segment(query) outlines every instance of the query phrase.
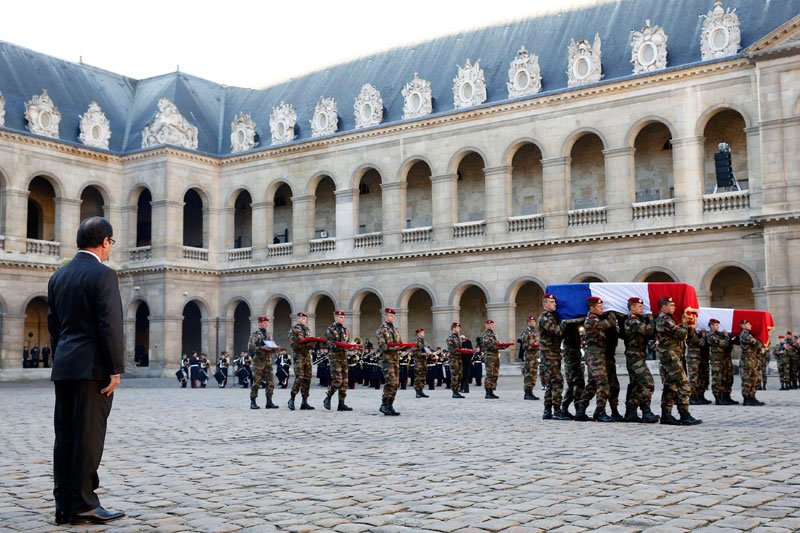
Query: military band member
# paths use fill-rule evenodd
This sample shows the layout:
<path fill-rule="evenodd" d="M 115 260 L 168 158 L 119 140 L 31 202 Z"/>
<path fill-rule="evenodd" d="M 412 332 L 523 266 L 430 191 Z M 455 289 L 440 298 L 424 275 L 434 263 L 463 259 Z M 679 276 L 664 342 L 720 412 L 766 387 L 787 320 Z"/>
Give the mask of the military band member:
<path fill-rule="evenodd" d="M 222 380 L 218 382 L 220 388 L 225 388 L 227 384 L 228 375 L 230 363 L 230 359 L 226 351 L 223 351 L 217 363 L 218 372 L 220 373 L 223 378 Z"/>
<path fill-rule="evenodd" d="M 486 376 L 484 384 L 485 390 L 485 399 L 500 399 L 494 392 L 496 388 L 499 375 L 500 361 L 499 350 L 496 345 L 498 342 L 494 329 L 495 323 L 491 318 L 486 321 L 486 329 L 481 336 L 480 341 L 480 345 L 483 352 L 486 366 Z"/>
<path fill-rule="evenodd" d="M 757 386 L 760 382 L 761 358 L 761 353 L 764 348 L 763 342 L 753 336 L 751 332 L 752 325 L 748 320 L 743 320 L 738 324 L 742 330 L 740 334 L 740 338 L 741 356 L 739 365 L 741 378 L 741 384 L 743 399 L 742 406 L 760 406 L 764 404 L 756 399 L 756 392 Z"/>
<path fill-rule="evenodd" d="M 524 394 L 524 400 L 539 400 L 533 393 L 535 388 L 538 374 L 539 346 L 539 336 L 535 328 L 536 322 L 536 317 L 532 315 L 527 317 L 527 328 L 520 334 L 521 344 L 521 354 L 523 358 Z"/>
<path fill-rule="evenodd" d="M 294 365 L 295 379 L 291 389 L 290 398 L 288 402 L 288 408 L 295 411 L 295 397 L 299 391 L 302 397 L 301 410 L 314 410 L 314 407 L 308 404 L 308 400 L 310 389 L 310 384 L 312 377 L 312 350 L 314 346 L 312 342 L 301 343 L 302 340 L 313 336 L 307 325 L 307 314 L 298 311 L 296 324 L 289 330 L 289 342 L 294 354 Z"/>
<path fill-rule="evenodd" d="M 393 406 L 399 383 L 399 365 L 398 348 L 388 345 L 401 342 L 400 332 L 394 327 L 395 310 L 390 308 L 384 308 L 383 321 L 376 332 L 381 366 L 386 382 L 384 386 L 381 406 L 378 410 L 386 416 L 396 416 L 400 414 Z"/>
<path fill-rule="evenodd" d="M 727 378 L 726 357 L 729 357 L 726 352 L 730 342 L 730 338 L 727 331 L 719 331 L 720 321 L 712 317 L 708 323 L 709 330 L 704 334 L 705 341 L 709 348 L 709 356 L 711 368 L 712 394 L 715 398 L 715 405 L 731 405 L 734 403 L 729 398 L 729 394 L 727 390 Z"/>
<path fill-rule="evenodd" d="M 189 358 L 189 375 L 191 383 L 191 388 L 196 388 L 197 383 L 200 379 L 200 360 L 198 356 L 197 352 L 192 352 L 192 354 Z"/>
<path fill-rule="evenodd" d="M 281 350 L 276 361 L 276 377 L 281 388 L 285 389 L 288 388 L 289 373 L 292 363 L 292 361 L 286 350 Z"/>
<path fill-rule="evenodd" d="M 581 398 L 581 405 L 576 409 L 575 421 L 589 421 L 586 411 L 593 397 L 597 394 L 596 407 L 592 420 L 602 422 L 613 422 L 614 419 L 605 414 L 605 408 L 608 398 L 610 387 L 608 379 L 605 354 L 606 350 L 606 330 L 616 326 L 616 318 L 613 313 L 603 314 L 603 300 L 597 297 L 589 297 L 587 301 L 588 313 L 584 323 L 584 356 L 589 377 L 587 385 Z"/>
<path fill-rule="evenodd" d="M 465 398 L 460 394 L 462 373 L 461 354 L 457 350 L 462 348 L 461 324 L 457 322 L 453 322 L 451 326 L 451 334 L 447 339 L 447 349 L 449 355 L 450 386 L 453 398 Z"/>
<path fill-rule="evenodd" d="M 787 370 L 788 357 L 786 356 L 785 337 L 781 335 L 778 338 L 778 345 L 773 348 L 773 356 L 775 359 L 777 364 L 781 391 L 789 390 L 787 385 L 788 377 L 788 368 Z"/>
<path fill-rule="evenodd" d="M 408 351 L 403 351 L 399 353 L 399 382 L 400 390 L 406 390 L 408 380 L 410 359 Z"/>
<path fill-rule="evenodd" d="M 560 321 L 555 313 L 557 306 L 556 298 L 553 294 L 547 293 L 542 296 L 543 311 L 538 320 L 538 328 L 541 346 L 539 348 L 542 384 L 546 386 L 544 394 L 544 408 L 543 419 L 568 420 L 570 419 L 562 413 L 561 404 L 563 389 L 563 379 L 561 371 L 561 345 L 566 325 Z"/>
<path fill-rule="evenodd" d="M 704 335 L 697 332 L 695 328 L 689 327 L 687 333 L 687 338 L 686 343 L 687 347 L 686 360 L 687 377 L 690 383 L 692 394 L 690 398 L 690 405 L 700 405 L 712 403 L 704 397 L 707 384 L 703 380 L 702 364 L 703 360 L 702 351 L 706 344 Z"/>
<path fill-rule="evenodd" d="M 646 363 L 648 341 L 655 337 L 655 326 L 652 316 L 644 314 L 643 300 L 637 297 L 628 299 L 628 306 L 629 314 L 625 321 L 625 347 L 626 365 L 629 377 L 629 383 L 626 396 L 626 412 L 624 418 L 626 422 L 635 422 L 654 423 L 660 418 L 651 411 L 651 400 L 654 390 L 654 379 Z M 642 412 L 642 418 L 637 413 L 638 407 Z"/>
<path fill-rule="evenodd" d="M 690 326 L 688 317 L 684 316 L 683 323 L 679 325 L 672 316 L 675 311 L 675 303 L 671 297 L 663 297 L 659 300 L 660 312 L 655 323 L 658 346 L 659 361 L 663 374 L 662 413 L 660 423 L 670 425 L 693 425 L 702 423 L 702 420 L 693 418 L 689 411 L 689 398 L 691 394 L 691 388 L 682 365 L 681 361 L 685 348 L 685 342 Z M 671 413 L 673 403 L 677 403 L 680 416 L 680 420 L 675 419 Z"/>
<path fill-rule="evenodd" d="M 201 388 L 206 388 L 209 377 L 210 363 L 207 358 L 206 354 L 202 353 L 200 359 L 200 376 Z"/>
<path fill-rule="evenodd" d="M 266 408 L 271 409 L 276 409 L 279 407 L 272 402 L 272 398 L 274 390 L 274 381 L 272 363 L 273 353 L 277 348 L 269 347 L 265 344 L 272 341 L 272 337 L 267 330 L 269 319 L 262 316 L 258 318 L 258 329 L 251 334 L 248 345 L 248 352 L 252 360 L 252 367 L 253 377 L 250 395 L 251 404 L 250 409 L 259 409 L 257 402 L 257 397 L 261 384 L 262 380 L 266 380 L 266 388 L 265 392 L 267 399 Z"/>
<path fill-rule="evenodd" d="M 337 342 L 350 343 L 350 331 L 344 326 L 345 312 L 337 309 L 334 313 L 334 323 L 327 328 L 325 337 L 328 350 L 328 359 L 330 367 L 331 383 L 323 402 L 324 408 L 331 410 L 331 399 L 334 393 L 338 392 L 339 403 L 337 409 L 339 411 L 353 411 L 350 407 L 345 404 L 348 382 L 348 371 L 347 350 L 335 344 Z"/>
<path fill-rule="evenodd" d="M 429 346 L 424 342 L 425 331 L 422 327 L 415 330 L 416 338 L 416 347 L 414 350 L 414 367 L 415 371 L 414 388 L 416 392 L 416 398 L 426 398 L 430 397 L 424 391 L 426 381 L 430 381 L 432 386 L 432 378 L 428 379 L 428 371 L 430 358 L 431 354 Z M 435 369 L 435 362 L 433 366 Z"/>

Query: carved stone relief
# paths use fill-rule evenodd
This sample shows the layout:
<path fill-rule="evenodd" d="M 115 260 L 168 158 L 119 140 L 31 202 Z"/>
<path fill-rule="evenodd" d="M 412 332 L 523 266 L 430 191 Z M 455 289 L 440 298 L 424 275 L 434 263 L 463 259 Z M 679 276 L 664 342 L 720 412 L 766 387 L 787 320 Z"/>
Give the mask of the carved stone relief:
<path fill-rule="evenodd" d="M 0 126 L 4 126 L 5 108 L 5 99 L 1 91 L 0 93 Z"/>
<path fill-rule="evenodd" d="M 79 140 L 85 145 L 97 148 L 108 149 L 111 135 L 110 123 L 102 111 L 102 109 L 96 101 L 92 101 L 89 106 L 87 112 L 81 116 Z"/>
<path fill-rule="evenodd" d="M 569 53 L 568 73 L 568 86 L 573 87 L 596 82 L 601 80 L 602 76 L 601 53 L 601 41 L 597 33 L 592 46 L 587 40 L 579 40 L 577 43 L 572 39 L 568 49 Z"/>
<path fill-rule="evenodd" d="M 415 72 L 414 79 L 405 85 L 401 92 L 404 98 L 403 117 L 405 119 L 413 118 L 430 114 L 432 111 L 432 100 L 430 82 L 420 78 Z"/>
<path fill-rule="evenodd" d="M 514 60 L 511 62 L 509 70 L 509 80 L 507 84 L 509 98 L 514 98 L 532 95 L 538 93 L 541 89 L 541 77 L 539 64 L 537 55 L 528 53 L 523 45 L 518 52 Z"/>
<path fill-rule="evenodd" d="M 667 64 L 667 37 L 662 28 L 658 26 L 651 27 L 650 20 L 647 20 L 644 28 L 639 32 L 634 32 L 632 44 L 632 53 L 631 62 L 634 66 L 633 72 L 637 74 L 659 70 L 666 68 Z"/>
<path fill-rule="evenodd" d="M 176 106 L 168 98 L 161 98 L 158 102 L 158 111 L 152 121 L 143 128 L 142 135 L 142 148 L 164 144 L 169 144 L 190 149 L 197 149 L 198 143 L 198 128 L 189 123 L 187 119 L 181 115 Z"/>
<path fill-rule="evenodd" d="M 231 152 L 236 153 L 250 150 L 256 146 L 255 135 L 255 129 L 256 125 L 249 114 L 245 115 L 242 111 L 233 121 L 231 125 Z"/>
<path fill-rule="evenodd" d="M 25 105 L 25 116 L 28 128 L 32 133 L 55 138 L 59 137 L 58 127 L 60 122 L 61 116 L 58 110 L 49 96 L 46 89 L 43 89 L 42 94 L 33 96 Z"/>
<path fill-rule="evenodd" d="M 368 83 L 363 85 L 358 97 L 355 98 L 354 105 L 355 124 L 357 129 L 376 125 L 380 124 L 383 118 L 383 101 L 378 90 Z"/>
<path fill-rule="evenodd" d="M 454 80 L 453 90 L 454 98 L 454 108 L 458 109 L 470 107 L 478 105 L 486 101 L 487 94 L 483 70 L 479 67 L 480 59 L 476 61 L 473 66 L 468 58 L 464 67 L 458 66 L 458 73 Z"/>
<path fill-rule="evenodd" d="M 729 56 L 737 53 L 740 46 L 741 36 L 738 16 L 735 13 L 735 9 L 723 9 L 721 0 L 716 0 L 714 8 L 706 15 L 701 34 L 701 45 L 702 61 L 710 60 Z"/>
<path fill-rule="evenodd" d="M 310 122 L 312 131 L 312 137 L 318 137 L 335 133 L 338 128 L 337 106 L 333 98 L 327 98 L 321 97 L 321 101 L 316 104 L 313 118 Z"/>
<path fill-rule="evenodd" d="M 280 105 L 274 108 L 270 117 L 270 127 L 273 145 L 282 144 L 290 142 L 295 138 L 295 134 L 294 130 L 297 118 L 297 116 L 291 104 L 287 104 L 281 101 Z"/>

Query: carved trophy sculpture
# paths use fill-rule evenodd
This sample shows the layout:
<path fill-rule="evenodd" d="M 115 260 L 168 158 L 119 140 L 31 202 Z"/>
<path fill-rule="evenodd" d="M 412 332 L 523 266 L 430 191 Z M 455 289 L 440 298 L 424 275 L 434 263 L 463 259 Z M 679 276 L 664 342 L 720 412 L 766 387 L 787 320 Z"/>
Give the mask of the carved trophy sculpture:
<path fill-rule="evenodd" d="M 5 99 L 1 91 L 0 93 L 0 126 L 4 126 L 5 108 Z"/>
<path fill-rule="evenodd" d="M 188 122 L 186 118 L 182 116 L 175 105 L 168 98 L 161 98 L 158 102 L 158 110 L 152 122 L 146 125 L 142 131 L 142 148 L 164 144 L 169 144 L 190 149 L 197 149 L 198 143 L 198 129 Z"/>
<path fill-rule="evenodd" d="M 483 70 L 479 66 L 480 60 L 479 58 L 473 66 L 468 58 L 464 67 L 458 65 L 458 73 L 454 80 L 453 90 L 454 98 L 454 108 L 459 109 L 471 107 L 479 105 L 487 100 L 487 94 Z"/>
<path fill-rule="evenodd" d="M 524 46 L 522 46 L 511 63 L 508 71 L 509 77 L 507 84 L 509 98 L 515 98 L 527 96 L 538 93 L 541 89 L 542 84 L 539 64 L 537 55 L 528 53 Z"/>
<path fill-rule="evenodd" d="M 358 129 L 373 126 L 380 124 L 383 118 L 383 101 L 378 90 L 368 83 L 363 85 L 359 94 L 355 99 L 354 104 L 355 126 Z"/>
<path fill-rule="evenodd" d="M 80 117 L 80 130 L 79 139 L 84 145 L 108 150 L 111 134 L 110 123 L 97 102 L 93 100 L 90 104 L 86 113 Z"/>
<path fill-rule="evenodd" d="M 432 112 L 432 99 L 430 82 L 420 78 L 415 72 L 414 79 L 406 84 L 401 92 L 404 98 L 403 115 L 403 119 L 408 119 L 427 115 Z"/>
<path fill-rule="evenodd" d="M 295 139 L 295 134 L 294 130 L 297 118 L 296 112 L 291 104 L 287 104 L 281 101 L 279 106 L 273 108 L 270 118 L 270 126 L 272 141 L 272 145 L 276 145 L 290 142 Z"/>
<path fill-rule="evenodd" d="M 568 49 L 569 55 L 568 82 L 568 86 L 573 87 L 596 82 L 601 80 L 602 76 L 601 53 L 601 41 L 598 34 L 596 34 L 593 45 L 589 44 L 588 40 L 571 41 Z"/>
<path fill-rule="evenodd" d="M 25 116 L 28 128 L 32 133 L 44 136 L 55 138 L 59 138 L 59 124 L 61 119 L 61 115 L 48 94 L 46 89 L 43 89 L 41 95 L 34 95 L 25 105 Z"/>
<path fill-rule="evenodd" d="M 310 122 L 312 131 L 312 137 L 318 137 L 335 133 L 338 128 L 337 106 L 333 98 L 327 98 L 321 97 L 321 101 L 316 104 L 313 118 Z"/>
<path fill-rule="evenodd" d="M 646 26 L 639 32 L 634 32 L 633 37 L 631 62 L 634 66 L 633 72 L 636 74 L 660 70 L 666 68 L 667 64 L 667 37 L 662 27 L 657 26 L 651 27 L 650 20 L 646 20 Z"/>
<path fill-rule="evenodd" d="M 706 15 L 701 34 L 701 52 L 703 61 L 726 57 L 737 53 L 740 46 L 741 36 L 738 16 L 729 8 L 724 11 L 721 0 L 716 0 L 714 8 Z"/>
<path fill-rule="evenodd" d="M 249 114 L 246 115 L 241 111 L 231 124 L 231 152 L 236 153 L 250 150 L 256 146 L 255 135 L 255 129 L 256 125 Z"/>

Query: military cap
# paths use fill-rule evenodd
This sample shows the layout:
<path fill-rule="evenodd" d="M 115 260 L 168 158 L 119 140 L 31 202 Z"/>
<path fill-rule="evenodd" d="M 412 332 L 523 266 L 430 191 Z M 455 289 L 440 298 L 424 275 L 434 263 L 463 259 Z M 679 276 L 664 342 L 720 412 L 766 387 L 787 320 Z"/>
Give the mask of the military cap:
<path fill-rule="evenodd" d="M 632 297 L 628 299 L 628 303 L 631 304 L 642 304 L 644 303 L 642 299 L 638 297 Z"/>
<path fill-rule="evenodd" d="M 396 311 L 393 309 L 388 307 L 384 309 L 384 313 L 387 314 L 396 314 Z"/>
<path fill-rule="evenodd" d="M 547 293 L 543 295 L 543 299 L 556 299 L 554 295 L 551 293 Z"/>
<path fill-rule="evenodd" d="M 781 339 L 785 339 L 785 336 L 782 335 L 777 338 Z"/>
<path fill-rule="evenodd" d="M 536 320 L 536 316 L 532 315 L 531 315 L 527 317 L 527 320 L 529 321 L 533 320 Z"/>
<path fill-rule="evenodd" d="M 594 305 L 599 304 L 604 302 L 601 298 L 594 296 L 587 298 L 587 305 L 593 306 Z"/>
<path fill-rule="evenodd" d="M 663 306 L 669 303 L 673 303 L 675 301 L 671 298 L 673 297 L 666 296 L 659 298 L 659 306 Z"/>
<path fill-rule="evenodd" d="M 787 336 L 793 336 L 792 332 L 791 331 L 787 331 Z"/>
<path fill-rule="evenodd" d="M 298 312 L 297 315 L 299 317 L 306 317 L 307 319 L 307 314 L 306 314 L 302 312 Z"/>
<path fill-rule="evenodd" d="M 268 321 L 270 320 L 267 317 L 263 316 L 259 316 L 258 319 L 259 322 Z"/>
<path fill-rule="evenodd" d="M 345 316 L 345 312 L 340 310 L 336 310 L 335 312 L 334 310 L 334 315 L 337 316 Z"/>
<path fill-rule="evenodd" d="M 486 324 L 494 324 L 494 321 L 492 319 L 488 319 L 487 321 L 486 319 Z"/>
<path fill-rule="evenodd" d="M 417 328 L 415 331 L 416 334 L 420 333 L 418 332 L 423 332 L 425 331 L 424 328 Z"/>
<path fill-rule="evenodd" d="M 714 318 L 711 318 L 708 323 L 709 325 L 714 324 L 720 324 L 720 321 Z"/>
<path fill-rule="evenodd" d="M 453 322 L 451 325 L 451 329 L 456 327 L 460 327 L 462 325 L 458 322 Z"/>
<path fill-rule="evenodd" d="M 744 319 L 740 321 L 739 324 L 740 327 L 746 324 L 750 324 L 749 320 L 745 319 Z"/>

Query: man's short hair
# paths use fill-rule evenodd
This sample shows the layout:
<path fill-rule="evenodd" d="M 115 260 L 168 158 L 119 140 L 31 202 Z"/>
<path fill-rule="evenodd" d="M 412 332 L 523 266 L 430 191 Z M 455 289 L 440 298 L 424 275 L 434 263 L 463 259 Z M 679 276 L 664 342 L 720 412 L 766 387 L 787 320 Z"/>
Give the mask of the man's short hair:
<path fill-rule="evenodd" d="M 85 219 L 80 225 L 77 232 L 77 240 L 76 244 L 79 249 L 94 248 L 101 246 L 106 238 L 110 239 L 113 235 L 113 229 L 111 224 L 106 218 L 96 216 Z"/>

